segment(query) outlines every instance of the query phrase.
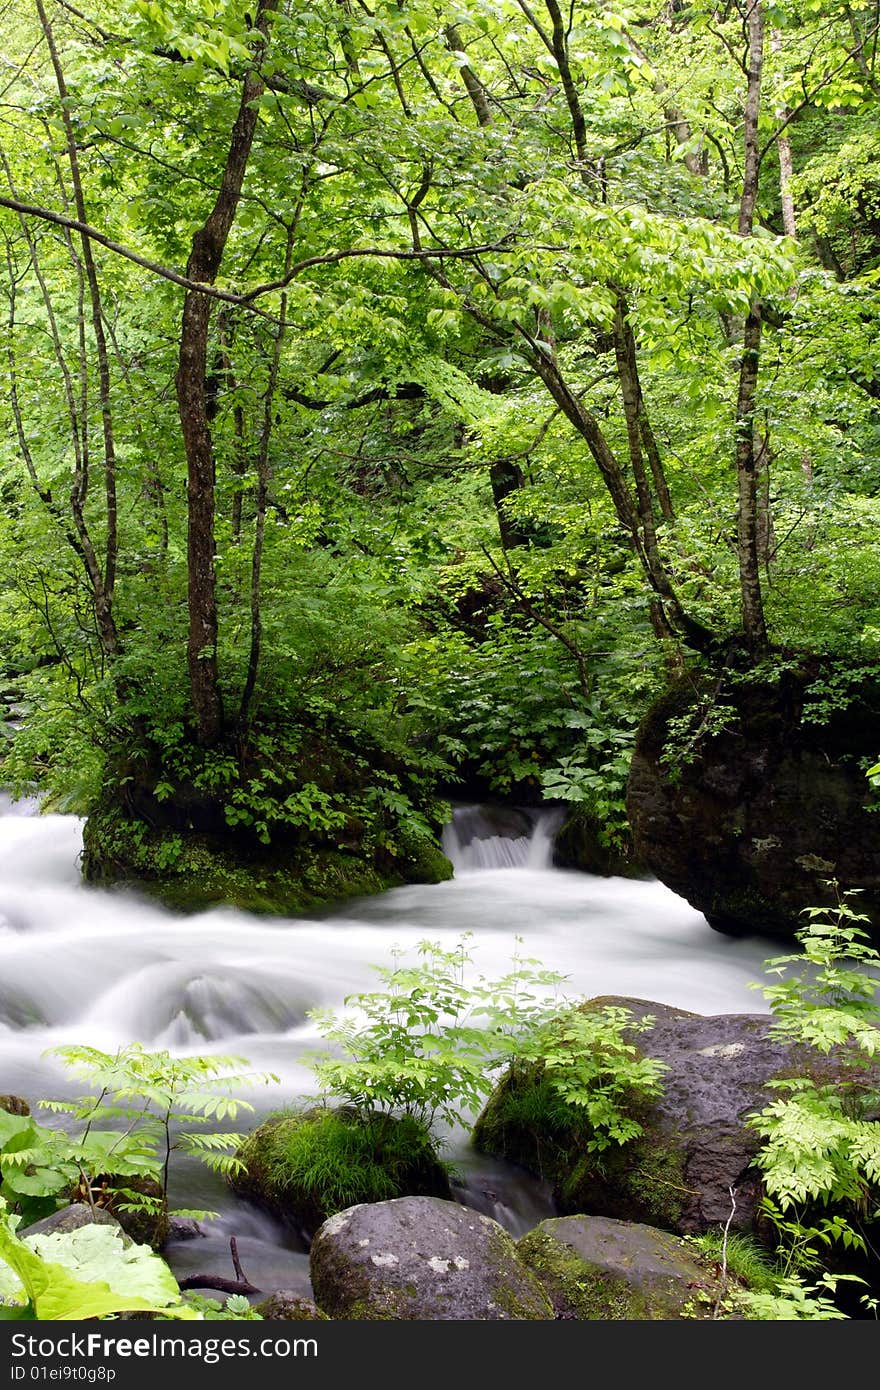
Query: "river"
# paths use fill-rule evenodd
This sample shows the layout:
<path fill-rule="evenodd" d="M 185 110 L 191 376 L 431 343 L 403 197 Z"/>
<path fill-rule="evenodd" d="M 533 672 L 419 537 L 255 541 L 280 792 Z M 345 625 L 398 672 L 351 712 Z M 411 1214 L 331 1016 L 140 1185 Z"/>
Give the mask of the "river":
<path fill-rule="evenodd" d="M 530 840 L 478 837 L 466 844 L 454 825 L 444 839 L 457 871 L 447 884 L 404 887 L 344 905 L 313 919 L 267 919 L 220 907 L 186 919 L 130 892 L 89 888 L 80 880 L 81 823 L 73 816 L 37 815 L 35 805 L 0 799 L 0 1090 L 34 1099 L 75 1095 L 80 1087 L 46 1049 L 78 1042 L 110 1051 L 136 1039 L 151 1048 L 244 1055 L 253 1068 L 278 1074 L 279 1084 L 250 1095 L 259 1116 L 314 1091 L 314 1076 L 300 1059 L 319 1039 L 307 1012 L 316 1007 L 341 1007 L 346 994 L 378 985 L 372 967 L 392 965 L 392 947 L 407 951 L 427 937 L 450 947 L 467 931 L 476 972 L 490 978 L 507 972 L 519 936 L 522 953 L 567 976 L 565 992 L 572 997 L 619 994 L 649 999 L 708 1014 L 761 1011 L 763 998 L 749 987 L 774 947 L 763 940 L 720 937 L 686 903 L 657 882 L 599 878 L 550 868 L 551 819 L 539 816 Z M 308 1259 L 304 1244 L 263 1213 L 235 1198 L 203 1168 L 182 1163 L 173 1175 L 172 1196 L 176 1205 L 210 1206 L 220 1214 L 201 1239 L 173 1243 L 168 1252 L 177 1274 L 211 1271 L 230 1277 L 228 1239 L 235 1233 L 246 1274 L 262 1288 L 308 1289 Z M 447 1144 L 462 1176 L 458 1199 L 493 1215 L 517 1235 L 551 1212 L 549 1198 L 539 1183 L 469 1152 L 464 1134 L 451 1134 Z"/>

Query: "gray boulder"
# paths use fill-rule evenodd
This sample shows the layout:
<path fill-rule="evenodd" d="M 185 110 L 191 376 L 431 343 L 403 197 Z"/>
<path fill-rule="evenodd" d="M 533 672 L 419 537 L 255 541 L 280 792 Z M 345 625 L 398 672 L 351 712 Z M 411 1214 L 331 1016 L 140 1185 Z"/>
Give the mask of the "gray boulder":
<path fill-rule="evenodd" d="M 67 1206 L 31 1225 L 18 1231 L 18 1237 L 23 1238 L 40 1235 L 65 1234 L 92 1224 L 108 1225 L 118 1230 L 124 1245 L 128 1247 L 133 1243 L 129 1236 L 125 1234 L 119 1221 L 106 1210 L 83 1203 L 76 1203 Z"/>
<path fill-rule="evenodd" d="M 333 1318 L 360 1320 L 552 1320 L 553 1310 L 537 1279 L 519 1259 L 512 1238 L 492 1219 L 450 1202 L 430 1197 L 406 1197 L 384 1202 L 357 1206 L 330 1217 L 315 1234 L 310 1257 L 311 1278 L 317 1304 Z"/>
<path fill-rule="evenodd" d="M 580 1116 L 567 1125 L 549 1103 L 541 1066 L 519 1067 L 501 1081 L 476 1124 L 473 1139 L 480 1151 L 518 1163 L 552 1182 L 558 1208 L 565 1213 L 589 1213 L 658 1226 L 686 1235 L 724 1224 L 731 1212 L 730 1188 L 737 1189 L 733 1229 L 752 1229 L 760 1196 L 760 1176 L 751 1165 L 760 1138 L 745 1123 L 749 1113 L 762 1109 L 773 1097 L 764 1084 L 774 1076 L 806 1074 L 832 1082 L 844 1067 L 840 1060 L 805 1055 L 792 1046 L 770 1039 L 768 1015 L 697 1015 L 665 1005 L 624 997 L 605 997 L 588 1002 L 586 1009 L 610 1004 L 624 1006 L 638 1019 L 649 1013 L 656 1019 L 653 1029 L 632 1038 L 643 1053 L 666 1063 L 662 1095 L 654 1101 L 634 1101 L 628 1109 L 643 1127 L 643 1135 L 621 1147 L 613 1144 L 598 1155 L 588 1150 L 589 1126 Z"/>
<path fill-rule="evenodd" d="M 685 1242 L 670 1234 L 642 1224 L 629 1223 L 601 1217 L 577 1216 L 546 1220 L 516 1243 L 519 1255 L 540 1280 L 553 1305 L 557 1318 L 583 1320 L 658 1320 L 710 1315 L 721 1292 L 718 1280 Z"/>
<path fill-rule="evenodd" d="M 326 1315 L 310 1300 L 290 1289 L 277 1289 L 267 1298 L 255 1306 L 255 1310 L 266 1320 L 329 1320 Z"/>

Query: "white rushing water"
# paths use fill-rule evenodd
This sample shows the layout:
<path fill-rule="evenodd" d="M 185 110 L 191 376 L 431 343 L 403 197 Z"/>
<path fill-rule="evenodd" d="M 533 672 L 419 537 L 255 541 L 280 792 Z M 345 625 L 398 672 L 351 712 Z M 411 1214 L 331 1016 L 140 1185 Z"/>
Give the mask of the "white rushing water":
<path fill-rule="evenodd" d="M 449 947 L 468 931 L 475 972 L 490 978 L 507 972 L 519 936 L 521 953 L 568 977 L 564 992 L 573 997 L 623 993 L 706 1013 L 761 1011 L 763 998 L 748 987 L 773 949 L 765 941 L 728 939 L 711 931 L 700 914 L 657 882 L 604 879 L 549 868 L 553 822 L 532 813 L 528 834 L 474 836 L 450 830 L 445 842 L 458 866 L 455 879 L 439 885 L 405 887 L 345 905 L 319 920 L 270 920 L 223 908 L 184 918 L 130 893 L 88 888 L 78 878 L 81 826 L 73 816 L 33 815 L 33 807 L 0 802 L 0 1090 L 33 1098 L 69 1095 L 82 1089 L 46 1051 L 64 1043 L 84 1043 L 109 1051 L 135 1039 L 152 1048 L 242 1054 L 257 1069 L 278 1073 L 281 1084 L 251 1097 L 262 1114 L 314 1089 L 314 1077 L 300 1057 L 319 1040 L 307 1011 L 318 1006 L 341 1007 L 346 994 L 378 985 L 372 966 L 392 965 L 392 948 L 411 949 L 427 937 Z M 234 1203 L 216 1180 L 180 1172 L 176 1199 L 188 1205 L 213 1205 L 224 1213 L 212 1239 L 179 1246 L 178 1270 L 229 1263 L 220 1257 L 231 1230 L 263 1272 L 263 1286 L 303 1284 L 305 1255 L 276 1279 L 275 1264 L 294 1258 L 282 1248 L 288 1240 L 268 1218 Z M 467 1155 L 462 1164 L 472 1177 L 468 1199 L 521 1230 L 541 1217 L 540 1200 L 483 1160 Z"/>

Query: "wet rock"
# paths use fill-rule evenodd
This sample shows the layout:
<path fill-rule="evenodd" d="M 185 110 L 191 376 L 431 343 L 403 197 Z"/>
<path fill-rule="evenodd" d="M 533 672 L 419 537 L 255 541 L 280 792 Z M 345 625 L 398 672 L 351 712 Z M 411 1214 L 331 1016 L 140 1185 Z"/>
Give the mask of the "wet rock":
<path fill-rule="evenodd" d="M 168 1220 L 168 1231 L 166 1243 L 177 1242 L 186 1242 L 205 1237 L 207 1233 L 196 1219 L 181 1217 L 171 1214 Z"/>
<path fill-rule="evenodd" d="M 568 1122 L 555 1106 L 540 1065 L 514 1068 L 500 1083 L 474 1127 L 473 1142 L 480 1151 L 518 1163 L 552 1182 L 557 1205 L 564 1213 L 593 1214 L 650 1224 L 683 1234 L 701 1232 L 725 1222 L 731 1211 L 730 1188 L 737 1189 L 733 1229 L 752 1229 L 761 1192 L 758 1172 L 750 1166 L 761 1141 L 745 1122 L 747 1115 L 764 1107 L 772 1099 L 764 1084 L 777 1075 L 812 1075 L 819 1081 L 834 1080 L 845 1068 L 843 1060 L 822 1059 L 770 1038 L 768 1015 L 724 1015 L 708 1017 L 645 1001 L 617 996 L 593 1000 L 584 1007 L 615 1005 L 627 1007 L 636 1018 L 654 1015 L 653 1029 L 632 1037 L 642 1053 L 666 1063 L 662 1095 L 653 1101 L 633 1101 L 628 1109 L 643 1127 L 643 1135 L 622 1146 L 613 1144 L 597 1156 L 586 1147 L 593 1131 L 577 1111 Z"/>
<path fill-rule="evenodd" d="M 91 1196 L 96 1208 L 108 1212 L 136 1244 L 148 1245 L 158 1252 L 169 1238 L 169 1221 L 161 1182 L 150 1176 L 134 1176 L 102 1175 L 92 1179 Z M 82 1183 L 68 1194 L 72 1201 L 88 1205 L 88 1193 Z M 146 1198 L 145 1205 L 135 1205 L 133 1197 Z"/>
<path fill-rule="evenodd" d="M 326 1313 L 322 1312 L 313 1301 L 303 1297 L 292 1290 L 278 1289 L 266 1299 L 255 1306 L 255 1311 L 267 1320 L 329 1320 Z"/>
<path fill-rule="evenodd" d="M 333 1318 L 367 1320 L 539 1320 L 553 1318 L 552 1308 L 537 1279 L 518 1257 L 513 1240 L 495 1221 L 456 1204 L 428 1197 L 407 1198 L 353 1207 L 330 1218 L 317 1232 L 311 1250 L 311 1277 L 317 1303 Z"/>
<path fill-rule="evenodd" d="M 475 840 L 484 840 L 499 837 L 510 839 L 528 838 L 532 835 L 533 820 L 526 812 L 516 807 L 487 803 L 456 808 L 454 819 L 456 834 L 461 845 L 465 847 Z"/>
<path fill-rule="evenodd" d="M 554 840 L 553 851 L 553 863 L 556 867 L 575 870 L 604 877 L 615 876 L 634 878 L 646 876 L 646 870 L 637 862 L 634 845 L 630 836 L 614 844 L 608 844 L 603 836 L 601 823 L 579 806 L 571 808 Z"/>
<path fill-rule="evenodd" d="M 678 1319 L 709 1313 L 721 1292 L 718 1281 L 686 1242 L 650 1226 L 591 1216 L 572 1216 L 545 1221 L 517 1242 L 518 1254 L 542 1283 L 558 1318 L 600 1321 Z"/>
<path fill-rule="evenodd" d="M 124 1233 L 118 1220 L 107 1211 L 99 1207 L 91 1207 L 83 1203 L 74 1203 L 27 1227 L 20 1229 L 17 1233 L 20 1238 L 40 1235 L 65 1234 L 92 1224 L 108 1225 L 119 1230 L 124 1244 L 129 1247 L 133 1241 Z"/>
<path fill-rule="evenodd" d="M 826 881 L 835 877 L 844 889 L 859 888 L 858 910 L 871 916 L 875 938 L 880 941 L 880 816 L 870 809 L 875 799 L 864 773 L 865 759 L 876 757 L 880 707 L 880 682 L 865 682 L 824 702 L 822 681 L 829 676 L 815 664 L 784 672 L 775 683 L 688 680 L 677 685 L 655 705 L 640 728 L 628 782 L 627 807 L 638 859 L 659 879 L 704 914 L 712 927 L 731 934 L 760 933 L 790 938 L 803 923 L 802 909 L 834 902 Z"/>

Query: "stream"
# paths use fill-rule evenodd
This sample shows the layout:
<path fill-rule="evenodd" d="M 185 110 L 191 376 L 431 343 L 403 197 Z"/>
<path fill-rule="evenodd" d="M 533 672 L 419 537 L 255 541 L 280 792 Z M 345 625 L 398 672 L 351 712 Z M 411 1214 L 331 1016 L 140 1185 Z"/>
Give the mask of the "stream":
<path fill-rule="evenodd" d="M 764 999 L 748 985 L 759 977 L 772 942 L 718 936 L 688 904 L 655 881 L 607 879 L 550 868 L 554 812 L 533 815 L 530 836 L 495 835 L 473 808 L 461 808 L 443 838 L 457 873 L 447 884 L 409 886 L 353 901 L 312 919 L 269 919 L 221 907 L 184 918 L 130 892 L 89 888 L 79 878 L 82 823 L 73 816 L 39 815 L 34 803 L 0 800 L 0 1090 L 35 1099 L 76 1095 L 83 1088 L 46 1049 L 77 1042 L 110 1051 L 136 1039 L 150 1048 L 186 1053 L 220 1052 L 246 1057 L 252 1069 L 277 1073 L 279 1084 L 245 1093 L 257 1114 L 238 1116 L 237 1127 L 247 1129 L 271 1111 L 315 1091 L 314 1076 L 301 1059 L 320 1040 L 307 1012 L 316 1007 L 341 1007 L 347 994 L 379 985 L 372 967 L 392 965 L 392 947 L 407 951 L 427 937 L 449 948 L 467 931 L 476 973 L 491 978 L 509 971 L 518 936 L 521 953 L 566 976 L 565 993 L 573 998 L 615 993 L 654 1000 L 706 1014 L 762 1011 Z M 219 1214 L 197 1239 L 173 1242 L 165 1252 L 178 1276 L 208 1271 L 230 1277 L 229 1236 L 235 1234 L 245 1274 L 265 1292 L 278 1287 L 309 1293 L 306 1244 L 261 1211 L 237 1199 L 201 1165 L 183 1161 L 172 1175 L 172 1205 L 210 1207 Z M 527 1174 L 470 1152 L 464 1133 L 451 1133 L 445 1151 L 460 1172 L 457 1200 L 485 1212 L 519 1235 L 553 1211 L 549 1193 Z"/>

